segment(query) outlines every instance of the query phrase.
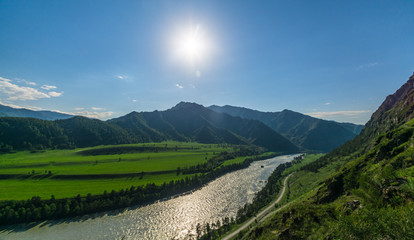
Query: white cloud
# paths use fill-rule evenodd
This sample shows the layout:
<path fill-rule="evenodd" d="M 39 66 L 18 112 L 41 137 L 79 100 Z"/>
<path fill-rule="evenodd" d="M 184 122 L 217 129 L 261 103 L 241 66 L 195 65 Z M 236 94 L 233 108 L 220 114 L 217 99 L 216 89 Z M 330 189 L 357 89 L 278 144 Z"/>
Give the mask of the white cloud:
<path fill-rule="evenodd" d="M 358 70 L 369 67 L 373 67 L 379 64 L 377 63 L 379 62 L 373 62 L 365 64 L 364 64 L 357 67 L 357 71 Z"/>
<path fill-rule="evenodd" d="M 330 102 L 326 102 L 326 103 L 323 104 L 325 105 L 330 105 L 331 103 Z"/>
<path fill-rule="evenodd" d="M 113 112 L 110 111 L 106 112 L 99 112 L 83 111 L 79 111 L 77 112 L 69 113 L 72 114 L 81 116 L 90 117 L 88 118 L 104 119 L 108 118 L 113 115 Z"/>
<path fill-rule="evenodd" d="M 15 79 L 16 81 L 20 83 L 21 82 L 25 83 L 27 85 L 35 86 L 38 85 L 34 82 L 31 82 L 24 79 L 16 78 Z"/>
<path fill-rule="evenodd" d="M 131 77 L 127 75 L 115 75 L 115 78 L 126 81 L 127 82 L 131 81 Z"/>
<path fill-rule="evenodd" d="M 138 101 L 134 99 L 133 101 L 132 99 L 132 102 L 136 102 Z"/>
<path fill-rule="evenodd" d="M 174 85 L 180 89 L 183 89 L 183 86 L 177 83 L 178 84 Z"/>
<path fill-rule="evenodd" d="M 48 93 L 49 95 L 49 96 L 53 97 L 57 97 L 61 96 L 64 92 L 63 91 L 61 92 L 57 92 L 53 91 Z"/>
<path fill-rule="evenodd" d="M 198 69 L 195 74 L 197 78 L 200 78 L 201 77 L 201 73 Z"/>
<path fill-rule="evenodd" d="M 353 117 L 358 117 L 363 114 L 365 114 L 370 112 L 372 111 L 364 110 L 358 110 L 354 111 L 341 111 L 325 112 L 321 112 L 305 113 L 308 115 L 317 118 L 327 118 L 340 116 Z"/>
<path fill-rule="evenodd" d="M 35 100 L 43 98 L 49 98 L 51 97 L 47 94 L 43 93 L 34 88 L 22 86 L 18 86 L 18 85 L 12 83 L 12 80 L 1 77 L 0 78 L 0 92 L 8 96 L 7 100 Z"/>
<path fill-rule="evenodd" d="M 43 85 L 41 88 L 45 90 L 50 90 L 58 88 L 56 86 L 48 85 Z"/>
<path fill-rule="evenodd" d="M 99 110 L 104 110 L 104 108 L 91 107 L 90 109 L 93 111 L 84 110 L 86 109 L 82 107 L 77 107 L 79 108 L 74 108 L 75 111 L 71 112 L 62 112 L 60 113 L 64 113 L 72 115 L 82 116 L 90 118 L 101 119 L 106 119 L 113 115 L 113 112 L 110 111 L 102 112 Z M 59 112 L 61 111 L 57 111 Z"/>

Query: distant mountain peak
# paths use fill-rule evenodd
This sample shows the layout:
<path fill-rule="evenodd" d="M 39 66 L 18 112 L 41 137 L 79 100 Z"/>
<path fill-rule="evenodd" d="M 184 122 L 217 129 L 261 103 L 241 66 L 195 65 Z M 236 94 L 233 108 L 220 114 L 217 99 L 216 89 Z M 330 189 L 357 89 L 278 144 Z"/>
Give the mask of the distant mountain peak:
<path fill-rule="evenodd" d="M 172 108 L 170 109 L 174 110 L 190 108 L 203 108 L 203 106 L 199 104 L 190 102 L 186 102 L 182 101 L 176 105 Z"/>

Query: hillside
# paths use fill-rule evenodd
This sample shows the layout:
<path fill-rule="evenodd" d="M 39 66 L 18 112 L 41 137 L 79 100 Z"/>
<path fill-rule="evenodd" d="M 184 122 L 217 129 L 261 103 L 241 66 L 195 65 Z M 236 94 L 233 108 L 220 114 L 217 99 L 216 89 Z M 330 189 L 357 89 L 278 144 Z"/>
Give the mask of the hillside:
<path fill-rule="evenodd" d="M 361 130 L 363 126 L 350 123 L 341 123 L 314 118 L 300 113 L 288 110 L 284 110 L 281 112 L 262 112 L 246 108 L 236 107 L 227 105 L 222 107 L 214 105 L 208 108 L 212 110 L 248 119 L 253 119 L 261 121 L 297 145 L 310 150 L 327 152 L 330 151 L 355 137 Z"/>
<path fill-rule="evenodd" d="M 63 149 L 79 147 L 84 147 L 108 144 L 134 143 L 138 140 L 132 137 L 124 130 L 115 125 L 95 119 L 90 119 L 83 117 L 74 117 L 69 119 L 52 121 L 42 120 L 34 118 L 0 117 L 0 152 L 9 152 L 15 150 L 31 150 L 54 149 Z"/>
<path fill-rule="evenodd" d="M 66 114 L 50 111 L 35 111 L 27 109 L 21 108 L 13 108 L 8 106 L 0 105 L 0 117 L 20 117 L 35 118 L 45 120 L 50 120 L 67 119 L 73 117 L 73 115 Z"/>
<path fill-rule="evenodd" d="M 304 167 L 296 173 L 290 184 L 290 201 L 297 199 L 290 205 L 260 224 L 254 229 L 245 235 L 243 239 L 386 239 L 414 239 L 414 221 L 412 217 L 414 213 L 414 164 L 413 160 L 414 152 L 414 75 L 397 91 L 388 97 L 373 115 L 361 133 L 354 139 L 314 162 Z M 298 192 L 306 193 L 303 197 L 298 199 Z M 312 188 L 315 184 L 320 186 Z M 308 181 L 315 178 L 314 182 Z"/>
<path fill-rule="evenodd" d="M 84 117 L 74 117 L 69 119 L 63 120 L 55 120 L 56 124 L 63 129 L 63 131 L 68 137 L 69 142 L 74 146 L 79 147 L 84 147 L 102 145 L 122 144 L 138 142 L 135 138 L 130 136 L 127 131 L 119 127 L 114 125 L 107 122 L 96 119 L 91 119 Z"/>

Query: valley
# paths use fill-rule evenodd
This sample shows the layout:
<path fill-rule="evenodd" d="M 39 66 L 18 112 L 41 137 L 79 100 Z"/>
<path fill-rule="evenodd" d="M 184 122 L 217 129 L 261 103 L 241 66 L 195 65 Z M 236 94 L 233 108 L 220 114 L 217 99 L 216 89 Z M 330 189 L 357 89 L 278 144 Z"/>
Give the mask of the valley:
<path fill-rule="evenodd" d="M 219 221 L 228 224 L 235 219 L 238 209 L 255 198 L 255 193 L 264 187 L 266 180 L 279 165 L 292 161 L 296 155 L 287 155 L 254 162 L 248 167 L 224 175 L 186 194 L 173 197 L 154 202 L 150 204 L 134 206 L 117 210 L 94 214 L 57 220 L 42 221 L 29 224 L 0 227 L 0 238 L 7 240 L 12 239 L 30 240 L 45 239 L 123 239 L 178 239 L 195 238 L 200 231 L 205 231 L 196 226 L 209 222 L 215 222 Z"/>
<path fill-rule="evenodd" d="M 70 150 L 21 151 L 2 155 L 0 175 L 0 184 L 3 190 L 0 194 L 0 217 L 3 224 L 24 222 L 36 220 L 53 219 L 79 215 L 147 203 L 156 200 L 195 189 L 222 175 L 235 170 L 248 167 L 252 161 L 269 158 L 277 154 L 265 151 L 257 147 L 223 144 L 208 144 L 177 142 L 168 142 L 105 146 Z M 112 202 L 99 206 L 95 205 L 112 198 L 123 196 L 122 202 Z M 37 216 L 33 212 L 37 209 L 43 213 Z M 66 201 L 73 202 L 72 206 L 67 205 Z M 25 209 L 24 213 L 18 213 L 19 209 Z M 63 211 L 63 206 L 67 206 L 67 210 Z M 33 209 L 33 204 L 39 206 Z M 82 205 L 78 201 L 85 201 Z"/>
<path fill-rule="evenodd" d="M 414 1 L 261 1 L 132 1 L 54 1 L 0 0 L 0 240 L 271 240 L 321 239 L 326 240 L 392 239 L 413 240 L 414 236 L 414 63 L 410 53 L 414 52 Z"/>

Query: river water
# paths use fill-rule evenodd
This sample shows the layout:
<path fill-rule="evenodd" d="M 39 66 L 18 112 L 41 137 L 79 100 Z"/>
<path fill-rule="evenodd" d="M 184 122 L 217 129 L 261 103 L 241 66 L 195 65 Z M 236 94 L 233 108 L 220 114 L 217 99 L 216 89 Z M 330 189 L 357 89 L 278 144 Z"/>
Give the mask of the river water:
<path fill-rule="evenodd" d="M 197 223 L 211 223 L 226 217 L 235 217 L 238 209 L 248 202 L 252 201 L 255 192 L 263 188 L 268 177 L 279 164 L 293 160 L 295 155 L 285 155 L 261 161 L 254 162 L 247 168 L 227 174 L 211 182 L 200 189 L 189 194 L 137 208 L 131 208 L 121 211 L 115 211 L 91 215 L 80 218 L 71 219 L 64 221 L 48 221 L 29 226 L 25 225 L 13 226 L 0 232 L 0 239 L 28 239 L 32 240 L 57 239 L 126 239 L 154 239 L 158 240 L 185 239 L 194 234 Z"/>

